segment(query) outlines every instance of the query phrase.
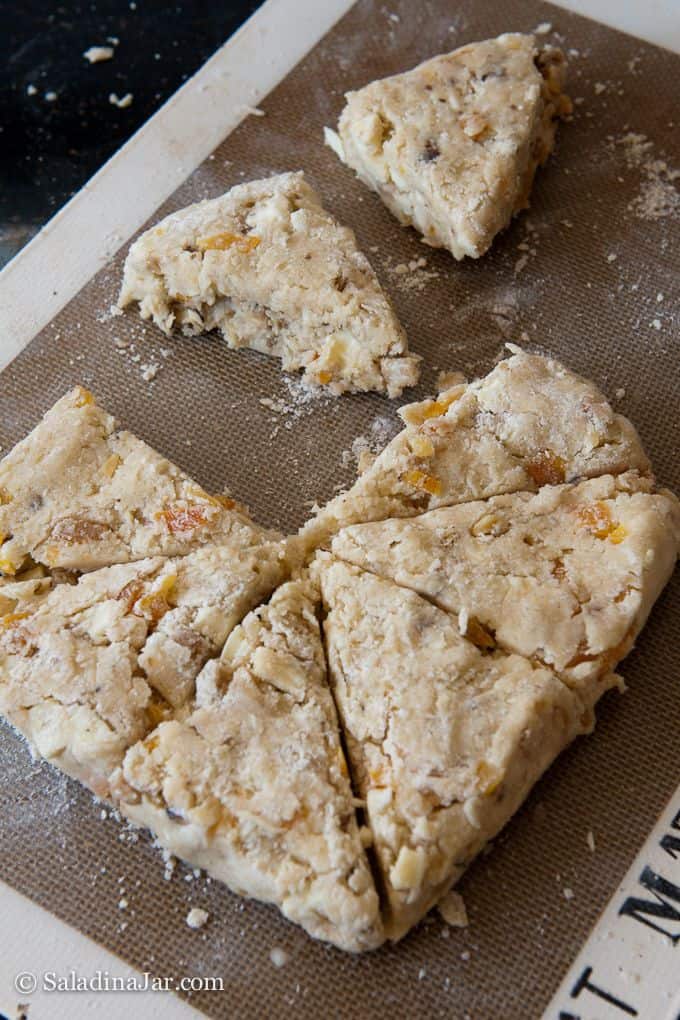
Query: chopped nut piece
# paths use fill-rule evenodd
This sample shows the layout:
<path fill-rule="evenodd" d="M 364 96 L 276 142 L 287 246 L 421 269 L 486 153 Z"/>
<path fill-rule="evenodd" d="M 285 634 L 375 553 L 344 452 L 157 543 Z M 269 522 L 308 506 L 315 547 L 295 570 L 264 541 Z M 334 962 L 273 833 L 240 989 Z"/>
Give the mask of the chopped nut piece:
<path fill-rule="evenodd" d="M 67 545 L 73 545 L 90 542 L 96 542 L 107 536 L 110 530 L 106 524 L 96 521 L 80 518 L 65 518 L 56 522 L 49 537 L 56 543 L 63 543 Z"/>
<path fill-rule="evenodd" d="M 491 632 L 479 622 L 477 618 L 470 616 L 467 622 L 467 628 L 464 636 L 469 640 L 477 647 L 484 650 L 490 650 L 496 648 L 496 642 Z"/>
<path fill-rule="evenodd" d="M 484 118 L 478 115 L 474 115 L 462 121 L 462 128 L 465 134 L 474 139 L 478 139 L 488 129 L 488 123 Z"/>
<path fill-rule="evenodd" d="M 416 890 L 420 888 L 423 880 L 427 864 L 426 854 L 420 848 L 415 850 L 407 846 L 402 846 L 396 861 L 390 871 L 390 880 L 395 890 Z"/>
<path fill-rule="evenodd" d="M 117 454 L 112 454 L 104 463 L 102 466 L 102 471 L 108 478 L 112 477 L 122 461 L 121 457 Z"/>
<path fill-rule="evenodd" d="M 452 927 L 461 927 L 463 928 L 468 926 L 468 916 L 463 898 L 458 892 L 451 890 L 438 904 L 438 910 L 444 921 Z"/>

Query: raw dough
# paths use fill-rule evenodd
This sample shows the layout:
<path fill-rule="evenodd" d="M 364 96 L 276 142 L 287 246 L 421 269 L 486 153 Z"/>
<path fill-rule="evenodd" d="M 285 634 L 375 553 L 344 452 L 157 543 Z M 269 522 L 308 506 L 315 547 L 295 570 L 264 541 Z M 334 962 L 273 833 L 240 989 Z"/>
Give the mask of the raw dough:
<path fill-rule="evenodd" d="M 219 662 L 208 663 L 198 682 L 198 707 L 187 720 L 162 723 L 147 739 L 130 750 L 114 785 L 122 812 L 136 823 L 150 827 L 163 847 L 220 880 L 239 893 L 277 904 L 288 918 L 302 925 L 309 933 L 351 951 L 374 948 L 383 940 L 378 901 L 359 832 L 333 701 L 328 688 L 314 592 L 303 580 L 281 586 L 268 604 L 254 612 L 231 634 Z"/>
<path fill-rule="evenodd" d="M 238 185 L 219 198 L 201 202 L 170 215 L 136 241 L 128 253 L 119 303 L 121 308 L 138 301 L 142 318 L 151 318 L 168 335 L 176 326 L 189 336 L 219 328 L 231 348 L 247 347 L 281 358 L 284 371 L 303 370 L 306 382 L 326 387 L 332 392 L 376 390 L 395 397 L 418 380 L 418 357 L 409 354 L 405 334 L 366 257 L 358 249 L 353 231 L 341 226 L 322 206 L 318 196 L 299 171 Z"/>
<path fill-rule="evenodd" d="M 16 580 L 29 576 L 37 563 L 49 570 L 84 571 L 159 554 L 180 555 L 212 542 L 233 541 L 246 546 L 273 537 L 256 526 L 234 500 L 221 496 L 210 496 L 186 474 L 132 434 L 118 428 L 114 419 L 97 405 L 91 393 L 78 386 L 54 405 L 32 432 L 0 462 L 0 578 Z"/>
<path fill-rule="evenodd" d="M 582 687 L 608 672 L 627 654 L 674 568 L 680 545 L 680 504 L 670 492 L 653 493 L 650 480 L 632 473 L 589 480 L 575 485 L 546 486 L 536 495 L 520 493 L 434 510 L 419 517 L 352 526 L 336 535 L 331 548 L 336 556 L 417 591 L 458 618 L 461 631 L 481 647 L 500 647 L 540 661 L 555 669 L 571 686 Z"/>
<path fill-rule="evenodd" d="M 402 937 L 450 888 L 476 854 L 513 815 L 544 770 L 576 735 L 592 729 L 592 709 L 550 671 L 517 655 L 496 651 L 484 653 L 460 634 L 456 620 L 411 591 L 320 553 L 314 569 L 320 580 L 326 616 L 324 626 L 330 677 L 343 726 L 355 787 L 364 801 L 387 901 L 386 935 L 393 940 Z M 616 683 L 611 677 L 601 690 Z"/>
<path fill-rule="evenodd" d="M 535 170 L 552 152 L 558 118 L 571 112 L 571 103 L 563 93 L 565 62 L 561 50 L 536 48 L 531 35 L 505 34 L 496 39 L 470 44 L 448 54 L 438 56 L 405 73 L 375 81 L 356 92 L 350 92 L 338 126 L 339 136 L 326 129 L 326 141 L 372 190 L 376 191 L 402 224 L 415 226 L 429 245 L 447 247 L 456 258 L 483 256 L 500 230 L 507 226 L 515 212 L 527 207 Z"/>
<path fill-rule="evenodd" d="M 75 585 L 60 584 L 47 594 L 41 588 L 48 582 L 25 582 L 0 589 L 3 613 L 0 617 L 0 711 L 27 739 L 33 751 L 90 787 L 99 796 L 108 796 L 108 778 L 129 747 L 162 719 L 184 710 L 194 694 L 194 680 L 208 658 L 219 654 L 229 633 L 250 609 L 266 598 L 285 575 L 286 566 L 279 546 L 271 543 L 243 549 L 235 544 L 204 548 L 179 559 L 154 558 L 105 568 L 83 575 Z"/>
<path fill-rule="evenodd" d="M 348 491 L 331 500 L 302 530 L 302 543 L 310 547 L 318 546 L 340 527 L 355 523 L 414 515 L 436 508 L 521 490 L 536 491 L 544 484 L 557 484 L 605 474 L 617 474 L 632 469 L 648 474 L 650 466 L 633 425 L 621 415 L 615 414 L 597 387 L 561 366 L 558 362 L 511 347 L 512 356 L 500 362 L 487 376 L 471 384 L 454 386 L 436 399 L 405 406 L 399 411 L 406 425 Z"/>

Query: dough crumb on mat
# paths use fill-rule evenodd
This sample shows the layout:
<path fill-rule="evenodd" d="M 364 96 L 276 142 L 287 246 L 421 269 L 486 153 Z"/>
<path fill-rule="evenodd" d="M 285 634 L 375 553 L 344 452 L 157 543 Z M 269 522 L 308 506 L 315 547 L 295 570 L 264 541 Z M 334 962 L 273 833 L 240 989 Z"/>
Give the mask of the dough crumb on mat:
<path fill-rule="evenodd" d="M 452 927 L 468 927 L 468 917 L 465 903 L 462 896 L 453 889 L 438 903 L 438 911 L 445 922 Z"/>
<path fill-rule="evenodd" d="M 189 928 L 196 930 L 201 928 L 205 925 L 209 918 L 209 912 L 205 909 L 193 907 L 188 913 L 186 919 L 186 923 Z"/>

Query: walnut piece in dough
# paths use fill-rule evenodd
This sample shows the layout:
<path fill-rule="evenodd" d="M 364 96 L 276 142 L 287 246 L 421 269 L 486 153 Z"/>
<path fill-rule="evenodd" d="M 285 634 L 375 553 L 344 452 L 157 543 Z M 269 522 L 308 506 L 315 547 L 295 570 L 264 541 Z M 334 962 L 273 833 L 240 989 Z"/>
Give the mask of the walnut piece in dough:
<path fill-rule="evenodd" d="M 432 58 L 412 70 L 377 81 L 349 94 L 338 124 L 338 135 L 326 129 L 326 141 L 343 161 L 378 195 L 402 224 L 415 226 L 429 245 L 448 248 L 456 259 L 481 257 L 490 246 L 495 235 L 509 223 L 513 215 L 529 205 L 529 196 L 536 168 L 545 162 L 553 149 L 558 118 L 571 112 L 571 103 L 563 93 L 566 66 L 563 53 L 555 49 L 538 50 L 531 35 L 505 34 L 495 39 L 469 44 L 451 53 Z"/>
<path fill-rule="evenodd" d="M 51 570 L 85 571 L 155 555 L 180 555 L 207 544 L 234 540 L 247 546 L 273 537 L 256 526 L 232 498 L 209 495 L 185 473 L 132 434 L 119 429 L 114 419 L 97 405 L 91 393 L 78 386 L 52 406 L 34 430 L 0 462 L 0 581 L 29 579 L 36 565 Z"/>
<path fill-rule="evenodd" d="M 605 476 L 572 485 L 544 486 L 538 494 L 520 493 L 434 510 L 418 517 L 352 526 L 336 534 L 331 547 L 335 556 L 415 590 L 459 619 L 460 630 L 475 643 L 516 652 L 555 669 L 570 686 L 582 687 L 609 672 L 627 654 L 673 570 L 680 547 L 680 504 L 670 492 L 654 493 L 650 480 L 632 472 L 616 476 Z"/>
<path fill-rule="evenodd" d="M 542 773 L 574 737 L 593 728 L 593 711 L 551 671 L 520 656 L 494 650 L 485 653 L 460 634 L 456 620 L 415 593 L 321 553 L 315 563 L 326 613 L 324 624 L 330 678 L 345 733 L 350 765 L 357 793 L 366 801 L 367 818 L 387 899 L 385 928 L 388 939 L 399 939 L 447 892 L 477 853 L 513 815 Z M 611 677 L 600 692 L 617 682 Z"/>
<path fill-rule="evenodd" d="M 406 336 L 367 258 L 358 250 L 354 233 L 341 225 L 323 208 L 318 196 L 299 171 L 238 185 L 219 198 L 201 202 L 170 215 L 139 238 L 129 250 L 119 302 L 121 308 L 138 301 L 142 318 L 151 318 L 168 335 L 176 326 L 189 336 L 218 328 L 231 348 L 247 347 L 280 358 L 285 371 L 303 370 L 305 381 L 335 393 L 375 390 L 395 397 L 418 380 L 418 357 L 408 353 Z"/>
<path fill-rule="evenodd" d="M 113 785 L 122 812 L 133 821 L 150 828 L 165 849 L 206 871 L 238 893 L 276 904 L 288 918 L 300 924 L 311 934 L 352 952 L 376 947 L 383 939 L 377 897 L 360 837 L 333 701 L 327 685 L 325 660 L 316 613 L 316 596 L 305 581 L 296 581 L 279 588 L 269 603 L 250 614 L 228 639 L 220 660 L 209 663 L 198 681 L 197 708 L 187 719 L 165 722 L 129 751 Z"/>

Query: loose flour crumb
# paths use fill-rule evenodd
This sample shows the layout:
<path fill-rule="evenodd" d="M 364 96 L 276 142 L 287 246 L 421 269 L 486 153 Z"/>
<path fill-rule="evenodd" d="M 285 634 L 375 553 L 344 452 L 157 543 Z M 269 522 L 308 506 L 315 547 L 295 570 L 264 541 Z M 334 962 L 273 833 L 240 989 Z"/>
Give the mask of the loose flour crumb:
<path fill-rule="evenodd" d="M 83 53 L 83 57 L 91 64 L 111 60 L 114 54 L 114 50 L 112 46 L 91 46 Z"/>
<path fill-rule="evenodd" d="M 151 363 L 141 365 L 141 373 L 143 381 L 149 382 L 155 379 L 161 366 L 156 362 Z"/>
<path fill-rule="evenodd" d="M 572 889 L 568 887 L 564 887 L 563 892 L 564 898 L 569 901 L 574 898 L 574 893 Z"/>
<path fill-rule="evenodd" d="M 408 262 L 397 262 L 389 255 L 384 258 L 384 267 L 396 288 L 405 293 L 419 293 L 423 291 L 430 281 L 439 277 L 438 270 L 429 269 L 427 260 L 423 255 Z"/>
<path fill-rule="evenodd" d="M 586 837 L 586 840 L 589 850 L 594 853 L 596 848 L 595 838 L 592 830 L 588 830 Z"/>
<path fill-rule="evenodd" d="M 209 918 L 209 912 L 203 909 L 194 907 L 188 912 L 186 919 L 187 926 L 195 930 L 199 929 L 205 925 Z"/>
<path fill-rule="evenodd" d="M 122 97 L 118 97 L 117 93 L 109 93 L 109 102 L 113 105 L 120 109 L 125 109 L 131 106 L 133 99 L 133 93 L 127 93 Z"/>
<path fill-rule="evenodd" d="M 273 947 L 269 954 L 271 963 L 278 968 L 282 968 L 288 963 L 290 958 L 288 953 L 280 947 Z"/>

